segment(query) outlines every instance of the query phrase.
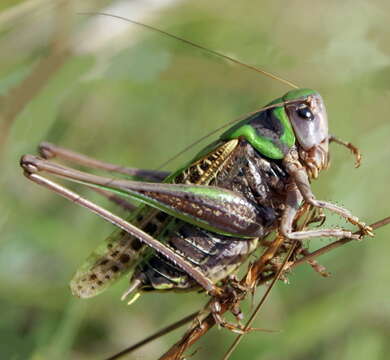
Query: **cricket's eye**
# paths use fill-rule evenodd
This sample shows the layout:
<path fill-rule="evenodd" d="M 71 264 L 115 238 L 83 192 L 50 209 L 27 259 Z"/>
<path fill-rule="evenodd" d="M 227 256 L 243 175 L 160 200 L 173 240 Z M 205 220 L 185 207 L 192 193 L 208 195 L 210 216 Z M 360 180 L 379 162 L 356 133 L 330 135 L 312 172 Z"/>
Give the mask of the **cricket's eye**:
<path fill-rule="evenodd" d="M 300 118 L 310 121 L 313 121 L 314 119 L 314 115 L 311 110 L 310 110 L 308 106 L 304 105 L 303 107 L 298 108 L 297 113 Z"/>
<path fill-rule="evenodd" d="M 328 125 L 326 112 L 324 103 L 319 94 L 315 95 L 310 95 L 310 99 L 302 99 L 302 101 L 298 103 L 292 103 L 286 105 L 287 112 L 299 144 L 303 149 L 307 150 L 321 143 L 328 135 Z"/>

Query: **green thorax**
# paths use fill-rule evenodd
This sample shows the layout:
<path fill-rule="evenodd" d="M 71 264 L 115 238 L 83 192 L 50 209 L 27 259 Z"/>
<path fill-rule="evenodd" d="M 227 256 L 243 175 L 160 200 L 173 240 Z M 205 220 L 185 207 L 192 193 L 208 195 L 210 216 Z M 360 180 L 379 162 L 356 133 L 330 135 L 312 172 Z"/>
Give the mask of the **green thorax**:
<path fill-rule="evenodd" d="M 283 96 L 274 100 L 265 106 L 277 104 L 282 104 L 266 110 L 261 110 L 244 119 L 220 136 L 222 140 L 227 140 L 236 139 L 243 136 L 256 150 L 265 156 L 272 159 L 282 159 L 290 148 L 295 144 L 295 137 L 293 129 L 283 102 L 287 101 L 303 99 L 310 95 L 316 94 L 315 90 L 307 89 L 299 89 L 288 92 Z"/>

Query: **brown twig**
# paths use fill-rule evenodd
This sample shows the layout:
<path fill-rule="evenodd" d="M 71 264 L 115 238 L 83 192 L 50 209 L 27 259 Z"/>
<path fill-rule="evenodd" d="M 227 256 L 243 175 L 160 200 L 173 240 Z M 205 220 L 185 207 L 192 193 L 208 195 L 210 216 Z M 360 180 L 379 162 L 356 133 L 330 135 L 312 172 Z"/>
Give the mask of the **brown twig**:
<path fill-rule="evenodd" d="M 270 284 L 266 290 L 256 308 L 251 315 L 245 326 L 245 330 L 249 329 L 254 321 L 261 308 L 262 307 L 276 282 L 280 279 L 284 271 L 284 269 L 295 249 L 298 244 L 298 240 L 295 240 L 289 250 L 284 260 L 279 269 L 276 273 Z M 237 336 L 235 340 L 229 348 L 225 355 L 224 354 L 223 360 L 228 360 L 231 355 L 235 349 L 236 349 L 244 335 L 243 333 Z M 278 236 L 279 238 L 283 238 L 282 236 Z"/>
<path fill-rule="evenodd" d="M 195 318 L 198 314 L 198 311 L 191 314 L 170 325 L 140 341 L 127 348 L 116 354 L 104 360 L 116 360 L 134 351 L 148 343 L 149 343 L 165 334 L 175 330 L 182 326 L 183 326 Z"/>
<path fill-rule="evenodd" d="M 260 274 L 264 271 L 266 266 L 275 256 L 277 252 L 283 243 L 285 239 L 284 237 L 278 234 L 274 240 L 267 248 L 262 255 L 249 269 L 247 273 L 242 281 L 242 285 L 247 286 L 248 288 L 253 290 L 257 286 L 257 282 Z M 295 219 L 299 219 L 307 215 L 300 227 L 303 229 L 311 219 L 310 215 L 314 216 L 314 213 L 310 213 L 311 209 L 311 206 L 305 203 L 300 209 Z"/>
<path fill-rule="evenodd" d="M 202 319 L 194 322 L 190 328 L 179 341 L 172 346 L 168 351 L 159 358 L 159 360 L 178 360 L 182 359 L 182 356 L 185 351 L 196 342 L 215 325 L 215 321 L 212 315 L 209 314 Z M 343 238 L 321 248 L 298 259 L 291 263 L 286 265 L 286 271 L 299 265 L 315 258 L 348 243 L 352 241 L 352 239 Z M 371 226 L 374 230 L 384 226 L 390 223 L 390 217 L 385 218 L 372 224 Z M 256 283 L 260 285 L 274 278 L 276 274 L 271 274 L 264 277 Z M 230 309 L 231 304 L 224 302 L 221 307 L 221 315 Z"/>
<path fill-rule="evenodd" d="M 315 251 L 308 254 L 302 258 L 293 262 L 289 267 L 290 268 L 296 267 L 296 266 L 313 259 L 328 252 L 332 250 L 348 243 L 356 240 L 348 238 L 344 238 L 339 240 L 338 240 L 331 243 Z M 385 218 L 370 225 L 373 230 L 379 229 L 379 228 L 384 226 L 390 223 L 390 216 Z M 354 233 L 358 235 L 359 232 Z"/>

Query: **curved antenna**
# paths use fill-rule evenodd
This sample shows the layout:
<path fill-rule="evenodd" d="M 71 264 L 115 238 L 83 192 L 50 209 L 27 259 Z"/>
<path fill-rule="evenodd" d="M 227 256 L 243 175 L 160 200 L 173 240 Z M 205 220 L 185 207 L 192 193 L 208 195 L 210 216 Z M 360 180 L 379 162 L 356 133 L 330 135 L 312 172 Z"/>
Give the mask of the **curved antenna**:
<path fill-rule="evenodd" d="M 124 17 L 118 15 L 101 12 L 81 12 L 78 14 L 85 15 L 97 15 L 106 16 L 119 19 L 145 28 L 159 33 L 182 42 L 194 47 L 202 50 L 213 55 L 229 61 L 256 72 L 296 89 L 299 87 L 291 82 L 269 72 L 248 64 L 242 62 L 236 59 L 213 50 L 191 41 L 165 31 L 143 23 Z"/>
<path fill-rule="evenodd" d="M 174 39 L 182 42 L 216 56 L 230 61 L 234 63 L 281 82 L 295 89 L 299 88 L 298 86 L 289 81 L 251 65 L 246 64 L 236 59 L 205 47 L 196 43 L 152 26 L 127 18 L 118 15 L 102 12 L 79 12 L 80 15 L 97 15 L 106 16 L 119 19 L 145 28 L 149 30 L 154 31 Z M 225 128 L 258 112 L 279 106 L 283 106 L 288 103 L 294 102 L 294 100 L 288 101 L 263 107 L 226 123 L 210 132 L 189 145 L 159 166 L 156 170 L 160 170 L 168 164 L 175 160 L 183 154 L 211 136 L 217 133 Z"/>
<path fill-rule="evenodd" d="M 228 122 L 206 134 L 195 141 L 173 156 L 160 165 L 156 170 L 156 172 L 160 170 L 168 164 L 175 160 L 183 154 L 211 136 L 217 133 L 225 128 L 253 115 L 261 111 L 264 111 L 276 107 L 284 106 L 288 104 L 296 102 L 298 100 L 290 100 L 283 102 L 274 104 L 260 108 L 254 111 L 241 116 L 240 117 Z"/>

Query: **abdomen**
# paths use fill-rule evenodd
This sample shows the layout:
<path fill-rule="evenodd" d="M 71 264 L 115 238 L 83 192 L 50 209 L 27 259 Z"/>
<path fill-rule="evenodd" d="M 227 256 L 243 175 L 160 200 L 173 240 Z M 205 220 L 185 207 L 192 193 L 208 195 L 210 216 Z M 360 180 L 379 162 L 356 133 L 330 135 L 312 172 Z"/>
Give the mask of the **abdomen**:
<path fill-rule="evenodd" d="M 263 226 L 265 236 L 276 227 L 280 211 L 279 206 L 283 199 L 284 178 L 282 169 L 260 156 L 245 140 L 237 141 L 236 146 L 224 160 L 222 165 L 214 171 L 214 176 L 208 181 L 208 185 L 222 187 L 242 194 L 255 203 L 263 220 Z M 206 276 L 215 283 L 223 279 L 238 268 L 256 248 L 259 239 L 248 239 L 229 237 L 199 228 L 172 217 L 165 230 L 161 232 L 159 239 L 199 270 Z M 187 290 L 199 287 L 197 283 L 177 266 L 150 249 L 133 274 L 132 281 L 138 279 L 142 284 L 139 289 L 145 291 Z M 172 182 L 193 183 L 192 179 L 200 179 L 207 170 L 206 164 L 212 164 L 213 157 L 208 156 L 194 163 L 175 178 Z M 261 179 L 256 182 L 250 181 L 250 177 Z"/>

